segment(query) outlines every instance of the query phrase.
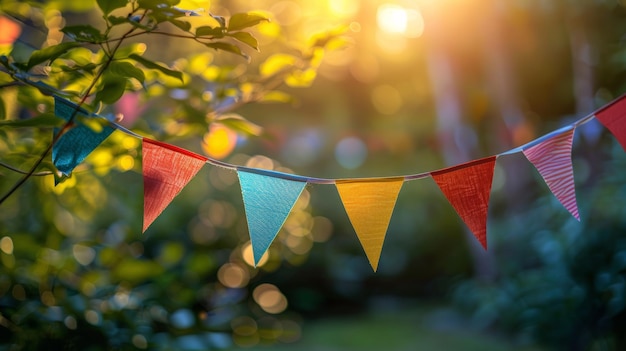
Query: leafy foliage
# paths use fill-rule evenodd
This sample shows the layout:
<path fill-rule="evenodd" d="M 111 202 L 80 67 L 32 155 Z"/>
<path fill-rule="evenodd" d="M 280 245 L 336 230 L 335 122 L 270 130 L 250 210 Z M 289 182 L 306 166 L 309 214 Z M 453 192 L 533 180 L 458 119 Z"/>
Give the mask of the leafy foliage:
<path fill-rule="evenodd" d="M 0 216 L 0 342 L 16 350 L 48 348 L 111 349 L 188 349 L 199 342 L 207 348 L 231 344 L 233 327 L 228 321 L 245 316 L 260 319 L 268 314 L 248 305 L 250 280 L 256 273 L 244 259 L 245 238 L 239 228 L 245 219 L 233 210 L 237 193 L 226 191 L 205 202 L 204 214 L 198 213 L 200 199 L 191 194 L 192 204 L 172 209 L 172 214 L 181 210 L 192 216 L 164 214 L 166 226 L 156 226 L 149 239 L 137 236 L 141 209 L 140 140 L 115 132 L 68 177 L 61 176 L 47 156 L 52 140 L 52 128 L 71 128 L 78 123 L 97 130 L 116 118 L 141 133 L 167 141 L 174 139 L 192 149 L 203 149 L 215 125 L 243 138 L 263 135 L 263 128 L 234 112 L 239 106 L 265 100 L 290 101 L 275 90 L 287 77 L 289 68 L 269 75 L 256 74 L 250 62 L 241 60 L 259 52 L 259 42 L 249 30 L 268 18 L 255 13 L 235 13 L 229 18 L 177 8 L 178 0 L 96 0 L 100 23 L 68 25 L 62 28 L 50 27 L 48 35 L 61 32 L 63 41 L 23 54 L 17 46 L 9 55 L 0 57 L 0 138 L 1 162 L 12 167 L 6 171 L 34 169 L 22 187 L 5 201 Z M 69 99 L 83 110 L 107 117 L 98 119 L 73 116 L 67 122 L 53 115 L 55 95 Z M 165 52 L 173 44 L 194 47 L 189 56 L 163 59 L 147 54 L 149 46 Z M 245 275 L 246 280 L 228 287 L 217 278 L 220 267 L 230 267 Z M 1 190 L 4 194 L 25 175 L 2 172 Z M 213 53 L 232 54 L 226 64 L 214 62 Z M 309 62 L 304 53 L 290 68 L 296 70 Z M 208 220 L 208 208 L 227 217 Z M 9 3 L 2 10 L 18 12 L 19 4 Z M 300 216 L 310 216 L 308 205 L 304 204 Z M 40 14 L 51 9 L 33 7 L 32 13 Z M 281 262 L 274 253 L 270 269 Z M 171 228 L 186 228 L 190 230 L 173 233 Z M 301 260 L 305 254 L 291 254 Z"/>

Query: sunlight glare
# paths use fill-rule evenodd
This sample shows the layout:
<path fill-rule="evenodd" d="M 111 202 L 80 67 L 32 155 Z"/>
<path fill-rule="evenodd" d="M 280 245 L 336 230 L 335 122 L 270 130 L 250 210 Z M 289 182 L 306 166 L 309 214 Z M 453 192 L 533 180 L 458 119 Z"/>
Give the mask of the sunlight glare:
<path fill-rule="evenodd" d="M 341 18 L 345 18 L 354 16 L 359 10 L 360 5 L 358 1 L 354 0 L 329 0 L 328 4 L 330 12 L 335 16 Z"/>
<path fill-rule="evenodd" d="M 377 14 L 377 22 L 378 26 L 383 32 L 391 34 L 402 34 L 406 32 L 408 23 L 408 18 L 406 10 L 402 7 L 397 5 L 391 4 L 384 4 L 378 7 Z"/>

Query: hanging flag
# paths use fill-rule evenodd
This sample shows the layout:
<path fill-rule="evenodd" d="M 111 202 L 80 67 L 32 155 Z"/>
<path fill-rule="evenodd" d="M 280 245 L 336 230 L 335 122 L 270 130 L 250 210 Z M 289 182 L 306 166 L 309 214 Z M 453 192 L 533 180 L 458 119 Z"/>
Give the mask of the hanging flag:
<path fill-rule="evenodd" d="M 144 206 L 143 233 L 178 194 L 206 163 L 207 158 L 184 149 L 180 148 L 164 143 L 144 138 L 142 142 L 142 165 L 144 184 Z"/>
<path fill-rule="evenodd" d="M 56 168 L 65 175 L 69 175 L 75 167 L 79 164 L 97 147 L 115 130 L 107 125 L 102 126 L 102 130 L 98 132 L 82 124 L 76 123 L 75 126 L 67 130 L 57 141 L 53 146 L 52 151 L 52 161 Z M 55 96 L 55 115 L 56 115 L 68 121 L 78 106 L 68 100 Z M 80 109 L 73 121 L 77 123 L 77 117 L 88 118 L 88 112 L 83 109 Z M 54 135 L 60 132 L 60 128 L 54 128 Z"/>
<path fill-rule="evenodd" d="M 336 180 L 336 186 L 342 202 L 359 240 L 374 271 L 377 269 L 382 248 L 392 213 L 400 190 L 404 182 L 404 177 L 399 178 L 389 178 L 377 180 Z"/>
<path fill-rule="evenodd" d="M 485 249 L 487 249 L 486 229 L 489 200 L 496 158 L 492 156 L 459 165 L 432 172 L 431 175 L 445 196 L 456 211 Z"/>
<path fill-rule="evenodd" d="M 580 221 L 576 200 L 573 170 L 571 156 L 572 145 L 574 133 L 574 128 L 555 136 L 541 143 L 524 150 L 523 153 L 527 158 L 536 168 L 554 195 L 562 204 L 576 219 Z"/>
<path fill-rule="evenodd" d="M 278 233 L 307 183 L 305 182 L 291 180 L 245 171 L 238 169 L 238 173 L 252 247 L 255 265 L 257 265 Z"/>
<path fill-rule="evenodd" d="M 621 145 L 624 150 L 626 150 L 626 94 L 617 101 L 613 102 L 613 103 L 602 108 L 602 109 L 595 113 L 595 117 L 611 132 Z"/>

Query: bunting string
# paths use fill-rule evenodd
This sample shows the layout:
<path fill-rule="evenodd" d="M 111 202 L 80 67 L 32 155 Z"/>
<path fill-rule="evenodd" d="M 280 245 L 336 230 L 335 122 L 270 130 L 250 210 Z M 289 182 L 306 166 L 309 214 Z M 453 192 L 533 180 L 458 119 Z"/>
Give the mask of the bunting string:
<path fill-rule="evenodd" d="M 386 234 L 398 196 L 404 182 L 431 177 L 459 216 L 483 247 L 487 249 L 487 221 L 489 201 L 495 165 L 499 157 L 522 152 L 537 170 L 553 194 L 572 215 L 580 221 L 576 198 L 571 153 L 575 129 L 595 118 L 610 131 L 626 151 L 626 95 L 621 96 L 593 113 L 520 146 L 495 155 L 434 171 L 389 177 L 345 178 L 337 179 L 311 177 L 270 170 L 235 165 L 197 154 L 179 147 L 147 138 L 127 129 L 109 118 L 95 114 L 90 114 L 65 98 L 55 95 L 55 114 L 67 121 L 75 111 L 83 118 L 100 118 L 109 122 L 98 132 L 79 124 L 62 135 L 53 146 L 52 161 L 59 171 L 67 175 L 110 135 L 115 129 L 142 140 L 142 170 L 144 181 L 144 210 L 143 233 L 204 165 L 208 164 L 237 172 L 252 246 L 255 265 L 257 265 L 272 243 L 307 184 L 334 184 L 358 239 L 374 271 L 377 269 Z"/>
<path fill-rule="evenodd" d="M 338 180 L 384 180 L 402 177 L 406 182 L 430 177 L 433 171 L 390 177 L 359 177 L 343 179 L 311 177 L 271 170 L 261 169 L 232 164 L 208 157 L 205 157 L 208 164 L 235 171 L 243 171 L 289 180 L 304 182 L 311 184 L 334 184 Z M 594 119 L 598 113 L 622 100 L 623 116 L 626 117 L 626 93 L 597 111 L 585 116 L 570 124 L 548 133 L 523 145 L 500 153 L 494 156 L 498 157 L 518 153 L 526 149 L 539 144 L 555 136 L 585 124 Z M 113 127 L 130 136 L 141 139 L 146 139 L 148 138 L 132 131 L 117 123 L 110 118 L 96 114 L 91 114 L 92 117 L 100 118 L 104 120 Z M 61 103 L 75 105 L 64 98 L 54 95 L 55 103 L 62 102 Z M 626 119 L 624 122 L 624 147 L 626 150 Z"/>

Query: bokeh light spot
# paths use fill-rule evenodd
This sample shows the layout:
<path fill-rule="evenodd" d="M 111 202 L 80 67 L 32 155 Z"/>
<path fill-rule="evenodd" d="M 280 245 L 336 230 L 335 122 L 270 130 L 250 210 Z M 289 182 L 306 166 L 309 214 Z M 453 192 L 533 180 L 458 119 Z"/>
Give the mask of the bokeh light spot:
<path fill-rule="evenodd" d="M 253 292 L 253 298 L 257 303 L 265 312 L 273 314 L 277 314 L 283 312 L 287 307 L 287 299 L 280 291 L 277 287 L 271 284 L 265 283 L 267 284 L 262 284 L 255 288 Z"/>
<path fill-rule="evenodd" d="M 212 124 L 208 133 L 205 134 L 202 146 L 205 153 L 209 156 L 218 159 L 222 159 L 231 154 L 236 145 L 237 135 L 234 131 L 220 124 Z"/>
<path fill-rule="evenodd" d="M 247 285 L 249 280 L 249 276 L 248 272 L 238 265 L 230 263 L 227 263 L 221 267 L 218 271 L 218 278 L 221 283 L 225 286 L 231 288 L 239 288 L 243 287 Z"/>
<path fill-rule="evenodd" d="M 23 286 L 19 284 L 16 285 L 12 287 L 12 294 L 15 299 L 18 300 L 22 301 L 26 299 L 26 294 L 25 290 Z"/>
<path fill-rule="evenodd" d="M 21 32 L 21 27 L 17 23 L 10 19 L 4 16 L 0 16 L 0 28 L 3 28 L 0 32 L 0 45 L 4 45 L 11 44 L 18 38 Z"/>
<path fill-rule="evenodd" d="M 170 322 L 175 328 L 182 329 L 190 328 L 194 323 L 194 317 L 192 312 L 188 309 L 179 309 L 173 313 L 170 317 Z"/>
<path fill-rule="evenodd" d="M 122 171 L 127 171 L 131 170 L 134 166 L 134 161 L 135 163 L 133 156 L 129 155 L 124 155 L 118 158 L 117 164 L 118 168 Z"/>
<path fill-rule="evenodd" d="M 272 170 L 274 167 L 274 162 L 269 158 L 265 156 L 259 155 L 257 155 L 252 157 L 246 162 L 246 166 L 252 168 L 256 168 Z"/>
<path fill-rule="evenodd" d="M 75 330 L 77 327 L 77 320 L 72 316 L 68 316 L 64 319 L 64 323 L 65 325 L 68 329 Z"/>
<path fill-rule="evenodd" d="M 422 16 L 421 12 L 413 9 L 406 10 L 407 18 L 407 24 L 405 32 L 405 36 L 411 38 L 418 38 L 423 34 L 424 30 L 424 20 Z"/>
<path fill-rule="evenodd" d="M 10 255 L 13 253 L 14 247 L 12 239 L 6 236 L 1 239 L 0 240 L 0 250 L 6 254 Z"/>
<path fill-rule="evenodd" d="M 256 321 L 250 317 L 246 316 L 242 316 L 234 319 L 231 322 L 231 327 L 234 333 L 241 336 L 249 336 L 253 335 L 257 332 L 258 328 Z"/>
<path fill-rule="evenodd" d="M 313 218 L 314 223 L 312 228 L 311 233 L 315 242 L 324 242 L 328 240 L 332 234 L 333 230 L 333 224 L 327 217 L 317 216 Z"/>
<path fill-rule="evenodd" d="M 335 156 L 339 164 L 343 167 L 349 169 L 355 169 L 362 165 L 367 156 L 367 148 L 363 141 L 355 137 L 347 137 L 340 141 L 335 148 Z"/>
<path fill-rule="evenodd" d="M 84 266 L 89 265 L 95 258 L 96 254 L 95 250 L 90 247 L 78 244 L 73 246 L 72 251 L 73 255 L 77 262 Z"/>
<path fill-rule="evenodd" d="M 148 345 L 147 343 L 147 339 L 143 335 L 139 334 L 137 334 L 132 337 L 132 342 L 135 347 L 142 349 L 146 349 Z"/>
<path fill-rule="evenodd" d="M 242 256 L 245 262 L 250 266 L 254 267 L 254 259 L 252 247 L 251 242 L 247 242 L 242 248 Z M 268 251 L 263 254 L 256 267 L 260 267 L 264 265 L 268 260 L 269 256 Z"/>
<path fill-rule="evenodd" d="M 49 306 L 53 306 L 56 304 L 56 300 L 52 292 L 50 291 L 44 291 L 41 295 L 41 300 L 45 305 Z"/>
<path fill-rule="evenodd" d="M 93 325 L 99 325 L 100 321 L 100 316 L 96 311 L 92 310 L 87 310 L 84 315 L 87 322 Z"/>

